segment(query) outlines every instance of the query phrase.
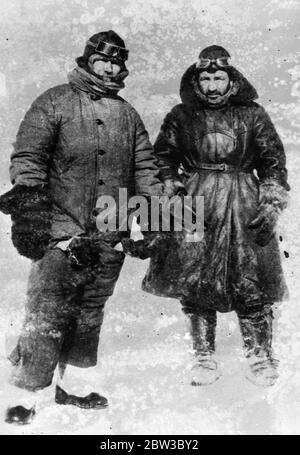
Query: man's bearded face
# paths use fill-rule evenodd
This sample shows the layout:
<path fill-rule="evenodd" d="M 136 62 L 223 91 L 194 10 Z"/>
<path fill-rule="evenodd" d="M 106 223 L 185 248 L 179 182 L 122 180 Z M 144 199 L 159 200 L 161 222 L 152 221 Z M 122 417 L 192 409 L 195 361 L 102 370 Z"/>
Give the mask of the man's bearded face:
<path fill-rule="evenodd" d="M 229 89 L 232 84 L 226 71 L 218 70 L 212 73 L 205 71 L 200 73 L 199 78 L 199 85 L 202 92 L 206 97 L 209 104 L 216 105 L 222 101 L 222 97 Z"/>
<path fill-rule="evenodd" d="M 121 68 L 118 64 L 113 62 L 98 54 L 94 54 L 90 56 L 88 64 L 92 71 L 103 78 L 103 80 L 109 80 L 110 77 L 114 77 L 118 75 L 120 73 L 121 69 Z"/>

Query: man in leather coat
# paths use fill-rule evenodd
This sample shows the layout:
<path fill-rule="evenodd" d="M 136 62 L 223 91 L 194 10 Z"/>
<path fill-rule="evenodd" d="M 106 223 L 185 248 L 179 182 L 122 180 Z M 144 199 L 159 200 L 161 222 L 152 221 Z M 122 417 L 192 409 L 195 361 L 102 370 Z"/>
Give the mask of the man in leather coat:
<path fill-rule="evenodd" d="M 258 385 L 266 386 L 274 384 L 277 377 L 277 363 L 272 354 L 272 304 L 286 298 L 286 287 L 283 276 L 277 239 L 274 229 L 279 215 L 286 206 L 288 186 L 283 145 L 270 118 L 262 106 L 254 101 L 258 96 L 255 89 L 237 69 L 230 65 L 230 55 L 223 47 L 213 45 L 201 51 L 198 62 L 190 67 L 183 76 L 180 89 L 182 103 L 174 107 L 164 120 L 154 147 L 166 193 L 171 196 L 185 189 L 189 195 L 204 197 L 204 236 L 201 242 L 186 242 L 183 235 L 179 233 L 169 236 L 152 255 L 150 266 L 143 283 L 144 290 L 159 295 L 181 299 L 183 309 L 189 320 L 196 360 L 192 374 L 192 385 L 210 384 L 219 378 L 220 374 L 217 363 L 214 359 L 217 312 L 236 311 L 239 321 L 249 366 L 248 379 Z"/>

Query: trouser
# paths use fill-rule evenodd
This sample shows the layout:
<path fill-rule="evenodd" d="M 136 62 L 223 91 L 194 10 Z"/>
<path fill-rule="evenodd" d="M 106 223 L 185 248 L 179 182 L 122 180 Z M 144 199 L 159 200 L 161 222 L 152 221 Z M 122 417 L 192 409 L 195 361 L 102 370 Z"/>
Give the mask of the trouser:
<path fill-rule="evenodd" d="M 245 353 L 246 357 L 256 356 L 272 358 L 272 331 L 273 313 L 271 304 L 258 304 L 251 307 L 243 308 L 239 307 L 236 311 L 238 318 L 244 345 Z M 190 324 L 190 330 L 193 344 L 193 348 L 196 354 L 201 355 L 211 355 L 215 350 L 215 336 L 217 320 L 217 312 L 213 310 L 201 308 L 192 301 L 182 300 L 181 302 L 183 311 L 188 317 Z"/>
<path fill-rule="evenodd" d="M 19 387 L 34 391 L 45 388 L 51 384 L 54 372 L 58 362 L 65 363 L 80 367 L 88 367 L 96 365 L 99 336 L 102 323 L 105 303 L 112 294 L 124 261 L 124 254 L 107 245 L 101 255 L 98 266 L 93 269 L 74 270 L 64 252 L 59 249 L 48 250 L 43 258 L 33 264 L 30 272 L 26 306 L 26 314 L 23 328 L 16 347 L 10 355 L 10 359 L 14 366 L 10 382 Z"/>

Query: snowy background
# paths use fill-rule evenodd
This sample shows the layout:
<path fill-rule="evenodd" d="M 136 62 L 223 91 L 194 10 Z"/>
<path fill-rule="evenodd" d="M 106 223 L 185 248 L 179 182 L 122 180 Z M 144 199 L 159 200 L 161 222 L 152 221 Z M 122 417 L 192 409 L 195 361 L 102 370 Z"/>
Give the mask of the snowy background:
<path fill-rule="evenodd" d="M 245 367 L 236 317 L 232 312 L 218 317 L 217 354 L 224 375 L 218 382 L 203 389 L 189 386 L 189 370 L 192 362 L 191 345 L 178 301 L 153 297 L 140 291 L 140 284 L 147 267 L 147 261 L 127 259 L 114 295 L 108 303 L 100 343 L 98 367 L 92 371 L 83 370 L 81 379 L 88 394 L 92 388 L 108 396 L 110 408 L 104 411 L 86 411 L 71 407 L 60 407 L 53 402 L 54 391 L 50 388 L 37 418 L 31 425 L 23 428 L 9 426 L 1 421 L 10 391 L 6 384 L 9 366 L 5 356 L 15 341 L 22 321 L 25 291 L 30 262 L 17 255 L 10 242 L 10 218 L 0 215 L 0 302 L 0 382 L 1 434 L 188 434 L 300 434 L 300 289 L 299 282 L 300 158 L 298 150 L 300 141 L 300 0 L 292 0 L 102 0 L 0 0 L 0 33 L 1 51 L 0 84 L 0 148 L 1 152 L 0 189 L 1 194 L 10 188 L 8 176 L 9 156 L 19 123 L 32 101 L 45 90 L 65 81 L 66 73 L 74 67 L 74 59 L 82 53 L 86 39 L 97 31 L 113 29 L 123 37 L 130 52 L 128 67 L 130 71 L 126 87 L 121 94 L 138 109 L 154 141 L 164 115 L 179 101 L 178 90 L 181 76 L 187 67 L 195 61 L 200 49 L 210 44 L 219 44 L 227 48 L 234 58 L 234 63 L 254 84 L 260 95 L 259 102 L 267 108 L 285 144 L 292 192 L 290 205 L 281 219 L 279 230 L 283 237 L 281 245 L 284 268 L 290 291 L 290 300 L 280 305 L 276 312 L 275 349 L 281 362 L 279 383 L 270 390 L 256 388 L 243 377 Z"/>

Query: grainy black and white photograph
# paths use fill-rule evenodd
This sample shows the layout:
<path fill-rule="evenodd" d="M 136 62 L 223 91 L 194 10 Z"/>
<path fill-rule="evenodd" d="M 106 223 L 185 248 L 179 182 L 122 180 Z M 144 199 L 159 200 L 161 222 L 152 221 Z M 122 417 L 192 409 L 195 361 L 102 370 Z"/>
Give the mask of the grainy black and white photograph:
<path fill-rule="evenodd" d="M 0 78 L 0 252 L 0 435 L 96 435 L 103 437 L 146 435 L 192 435 L 194 440 L 203 435 L 300 435 L 300 288 L 299 284 L 300 164 L 300 0 L 0 0 L 1 59 Z"/>

